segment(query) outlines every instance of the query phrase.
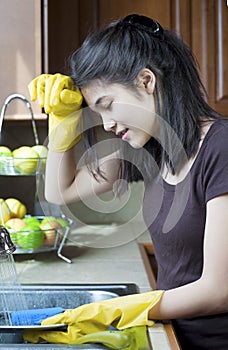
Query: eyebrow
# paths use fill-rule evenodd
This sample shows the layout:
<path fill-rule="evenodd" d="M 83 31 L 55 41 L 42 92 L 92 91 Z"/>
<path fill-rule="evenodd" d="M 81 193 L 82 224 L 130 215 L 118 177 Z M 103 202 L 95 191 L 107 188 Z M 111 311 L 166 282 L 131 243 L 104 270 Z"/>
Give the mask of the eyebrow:
<path fill-rule="evenodd" d="M 95 103 L 96 106 L 100 104 L 101 104 L 101 103 L 104 99 L 108 97 L 109 96 L 105 95 L 103 96 L 98 98 Z"/>

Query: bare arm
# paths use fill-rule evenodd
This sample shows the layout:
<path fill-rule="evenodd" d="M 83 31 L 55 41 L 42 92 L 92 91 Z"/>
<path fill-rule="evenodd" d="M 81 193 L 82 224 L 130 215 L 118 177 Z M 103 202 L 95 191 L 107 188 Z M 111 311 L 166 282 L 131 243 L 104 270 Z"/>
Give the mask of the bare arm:
<path fill-rule="evenodd" d="M 159 305 L 155 307 L 149 315 L 151 319 L 166 319 L 183 318 L 207 315 L 228 312 L 228 223 L 228 194 L 214 198 L 207 203 L 207 217 L 205 230 L 204 251 L 204 262 L 202 275 L 200 279 L 194 282 L 165 292 Z"/>
<path fill-rule="evenodd" d="M 107 180 L 101 178 L 98 182 L 90 173 L 86 166 L 78 169 L 75 162 L 74 150 L 71 149 L 63 153 L 49 151 L 48 154 L 46 169 L 45 194 L 47 201 L 60 205 L 80 200 L 96 194 L 100 194 L 112 190 L 113 184 L 117 179 L 119 163 L 119 161 L 114 154 L 103 159 L 101 163 L 101 169 Z"/>

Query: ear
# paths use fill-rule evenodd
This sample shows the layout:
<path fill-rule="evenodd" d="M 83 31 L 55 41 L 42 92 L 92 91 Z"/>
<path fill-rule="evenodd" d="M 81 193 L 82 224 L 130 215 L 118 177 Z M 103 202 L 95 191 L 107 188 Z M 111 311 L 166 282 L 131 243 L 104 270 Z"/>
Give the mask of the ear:
<path fill-rule="evenodd" d="M 148 94 L 153 94 L 155 88 L 155 84 L 156 80 L 154 73 L 149 69 L 147 68 L 145 68 L 141 70 L 136 79 L 136 85 L 141 88 L 145 89 Z"/>

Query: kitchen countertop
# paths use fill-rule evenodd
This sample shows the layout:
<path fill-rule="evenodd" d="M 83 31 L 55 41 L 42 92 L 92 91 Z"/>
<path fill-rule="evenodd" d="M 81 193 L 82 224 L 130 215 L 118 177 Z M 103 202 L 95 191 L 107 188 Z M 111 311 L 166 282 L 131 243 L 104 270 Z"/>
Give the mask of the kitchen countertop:
<path fill-rule="evenodd" d="M 141 293 L 146 292 L 151 290 L 151 288 L 140 252 L 138 244 L 144 242 L 150 242 L 150 237 L 147 231 L 135 238 L 134 233 L 137 228 L 134 222 L 134 227 L 132 227 L 133 236 L 124 240 L 127 242 L 113 247 L 113 240 L 107 241 L 106 248 L 99 248 L 100 244 L 88 244 L 88 230 L 78 235 L 78 230 L 74 231 L 70 234 L 65 246 L 63 247 L 62 254 L 72 261 L 68 263 L 57 256 L 56 251 L 34 254 L 14 254 L 14 259 L 16 266 L 16 270 L 21 284 L 38 284 L 42 283 L 46 284 L 104 284 L 111 283 L 115 284 L 128 283 L 133 283 L 137 285 Z M 153 350 L 171 350 L 166 333 L 162 324 L 156 322 L 156 325 L 149 330 L 150 339 L 153 346 Z M 88 246 L 83 246 L 83 242 L 87 242 Z M 112 230 L 115 235 L 115 226 Z M 101 238 L 100 242 L 106 241 Z M 94 245 L 97 247 L 90 247 Z"/>
<path fill-rule="evenodd" d="M 31 283 L 59 283 L 63 284 L 76 283 L 133 283 L 137 284 L 141 292 L 145 292 L 151 289 L 140 253 L 138 246 L 138 242 L 145 242 L 150 240 L 148 233 L 144 233 L 137 238 L 129 237 L 124 241 L 129 241 L 129 243 L 116 243 L 117 247 L 110 247 L 112 243 L 109 242 L 105 244 L 106 248 L 98 248 L 102 245 L 96 242 L 96 248 L 92 247 L 93 241 L 88 241 L 89 234 L 87 228 L 87 231 L 80 229 L 81 236 L 76 229 L 69 236 L 66 245 L 63 247 L 62 254 L 71 260 L 73 263 L 68 263 L 58 257 L 55 251 L 36 254 L 14 254 L 14 258 L 19 279 L 22 284 Z M 111 231 L 115 233 L 116 226 Z M 82 246 L 85 243 L 91 246 Z M 101 229 L 106 230 L 104 225 Z M 106 242 L 105 238 L 100 241 Z"/>

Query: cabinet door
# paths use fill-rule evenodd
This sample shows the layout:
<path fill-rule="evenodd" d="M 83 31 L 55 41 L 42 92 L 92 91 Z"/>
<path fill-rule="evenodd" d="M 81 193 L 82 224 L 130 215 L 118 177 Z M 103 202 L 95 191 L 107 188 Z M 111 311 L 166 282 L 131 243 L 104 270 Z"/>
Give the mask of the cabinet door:
<path fill-rule="evenodd" d="M 162 26 L 167 27 L 171 27 L 171 16 L 170 18 L 171 10 L 171 2 L 168 0 L 116 0 L 106 1 L 108 0 L 99 0 L 98 3 L 97 19 L 99 24 L 109 23 L 112 20 L 114 20 L 132 13 L 137 13 L 151 17 L 159 22 Z"/>
<path fill-rule="evenodd" d="M 228 9 L 226 0 L 212 0 L 202 1 L 192 0 L 192 48 L 197 58 L 199 63 L 203 81 L 209 96 L 209 101 L 213 108 L 224 115 L 228 116 L 228 47 L 227 43 L 228 31 Z"/>
<path fill-rule="evenodd" d="M 0 0 L 0 30 L 1 34 L 0 41 L 0 49 L 1 53 L 0 60 L 0 92 L 0 105 L 1 107 L 6 97 L 13 93 L 19 93 L 25 95 L 28 99 L 29 97 L 27 85 L 35 76 L 41 73 L 41 7 L 40 0 L 33 1 L 29 0 L 18 1 L 12 0 Z M 29 112 L 21 102 L 15 101 L 7 110 L 7 114 L 13 114 L 17 113 L 22 114 Z M 35 112 L 40 113 L 40 108 L 34 104 Z"/>

